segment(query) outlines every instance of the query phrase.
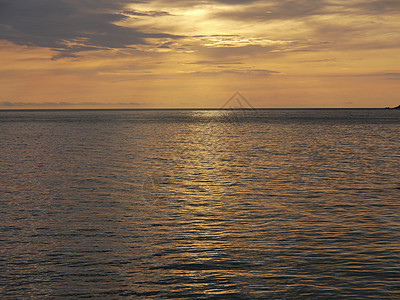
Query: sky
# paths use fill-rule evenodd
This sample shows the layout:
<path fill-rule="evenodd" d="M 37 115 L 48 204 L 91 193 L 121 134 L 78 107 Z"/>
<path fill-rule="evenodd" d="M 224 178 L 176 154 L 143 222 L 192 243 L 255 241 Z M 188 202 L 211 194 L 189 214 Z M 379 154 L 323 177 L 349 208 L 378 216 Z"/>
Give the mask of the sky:
<path fill-rule="evenodd" d="M 257 108 L 269 108 L 392 107 L 400 104 L 400 0 L 243 0 L 165 0 L 151 1 L 109 0 L 0 0 L 0 109 L 36 108 L 219 108 L 237 90 Z"/>

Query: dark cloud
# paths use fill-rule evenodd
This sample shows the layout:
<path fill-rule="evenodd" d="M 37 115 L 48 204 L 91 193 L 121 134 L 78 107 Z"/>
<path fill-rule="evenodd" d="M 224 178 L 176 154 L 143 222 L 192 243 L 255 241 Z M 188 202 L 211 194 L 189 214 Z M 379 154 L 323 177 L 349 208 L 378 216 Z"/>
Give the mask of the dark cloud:
<path fill-rule="evenodd" d="M 144 17 L 142 16 L 149 17 L 154 17 L 164 16 L 168 16 L 172 15 L 167 12 L 163 11 L 145 11 L 131 10 L 127 10 L 123 12 L 124 14 L 132 16 L 139 16 Z"/>
<path fill-rule="evenodd" d="M 396 13 L 400 12 L 400 1 L 396 0 L 376 0 L 374 1 L 363 1 L 352 4 L 350 2 L 350 6 L 356 9 L 360 12 L 366 14 L 374 14 L 374 15 L 378 14 L 389 13 L 389 14 Z"/>
<path fill-rule="evenodd" d="M 381 78 L 387 80 L 400 80 L 400 72 L 385 72 L 381 73 L 377 73 L 361 74 L 359 74 L 354 76 L 361 77 L 374 77 Z"/>
<path fill-rule="evenodd" d="M 68 51 L 61 50 L 57 52 L 60 53 L 55 55 L 52 58 L 52 60 L 56 60 L 64 58 L 78 58 L 78 56 L 77 55 L 72 53 L 69 51 Z"/>
<path fill-rule="evenodd" d="M 114 24 L 126 18 L 122 11 L 126 4 L 133 1 L 119 0 L 108 1 L 102 0 L 97 1 L 91 0 L 80 1 L 73 0 L 2 0 L 0 5 L 0 38 L 17 44 L 52 48 L 63 52 L 54 58 L 70 56 L 78 52 L 96 49 L 121 48 L 137 44 L 146 44 L 145 38 L 158 38 L 175 37 L 168 34 L 160 33 L 147 34 L 136 29 L 122 27 Z"/>

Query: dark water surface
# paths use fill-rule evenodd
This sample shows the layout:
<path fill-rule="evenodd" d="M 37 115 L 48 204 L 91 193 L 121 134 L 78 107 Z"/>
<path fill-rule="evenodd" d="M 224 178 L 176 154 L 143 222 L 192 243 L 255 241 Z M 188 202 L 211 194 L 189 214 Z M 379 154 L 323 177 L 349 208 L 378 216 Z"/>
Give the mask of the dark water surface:
<path fill-rule="evenodd" d="M 400 112 L 395 110 L 259 110 L 255 111 L 207 110 L 90 110 L 62 111 L 0 111 L 0 299 L 107 298 L 186 299 L 400 299 Z"/>

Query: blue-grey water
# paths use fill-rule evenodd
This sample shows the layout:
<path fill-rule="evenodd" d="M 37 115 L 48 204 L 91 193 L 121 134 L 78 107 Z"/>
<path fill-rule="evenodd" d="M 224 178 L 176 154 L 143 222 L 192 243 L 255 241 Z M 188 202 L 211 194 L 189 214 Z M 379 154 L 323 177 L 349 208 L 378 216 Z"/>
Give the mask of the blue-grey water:
<path fill-rule="evenodd" d="M 139 110 L 44 110 L 40 111 L 0 111 L 0 299 L 57 299 L 62 298 L 137 299 L 400 299 L 400 112 L 395 110 Z"/>

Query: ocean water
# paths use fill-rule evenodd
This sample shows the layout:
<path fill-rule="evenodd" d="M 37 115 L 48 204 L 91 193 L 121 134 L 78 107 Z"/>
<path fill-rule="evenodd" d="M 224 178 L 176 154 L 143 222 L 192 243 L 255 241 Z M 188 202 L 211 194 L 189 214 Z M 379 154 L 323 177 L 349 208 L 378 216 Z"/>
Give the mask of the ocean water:
<path fill-rule="evenodd" d="M 77 299 L 81 298 L 114 299 L 400 299 L 400 112 L 395 110 L 52 110 L 43 111 L 0 111 L 0 299 Z"/>

